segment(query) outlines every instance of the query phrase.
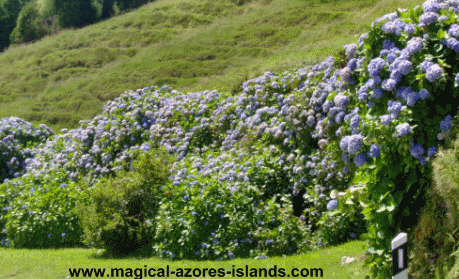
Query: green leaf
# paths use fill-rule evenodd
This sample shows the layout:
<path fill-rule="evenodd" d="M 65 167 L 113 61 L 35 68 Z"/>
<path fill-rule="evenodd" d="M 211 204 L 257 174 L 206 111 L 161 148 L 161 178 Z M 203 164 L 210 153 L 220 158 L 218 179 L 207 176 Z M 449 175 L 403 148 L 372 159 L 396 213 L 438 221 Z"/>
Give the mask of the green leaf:
<path fill-rule="evenodd" d="M 437 33 L 437 37 L 441 40 L 445 37 L 445 33 L 443 29 L 440 29 Z"/>

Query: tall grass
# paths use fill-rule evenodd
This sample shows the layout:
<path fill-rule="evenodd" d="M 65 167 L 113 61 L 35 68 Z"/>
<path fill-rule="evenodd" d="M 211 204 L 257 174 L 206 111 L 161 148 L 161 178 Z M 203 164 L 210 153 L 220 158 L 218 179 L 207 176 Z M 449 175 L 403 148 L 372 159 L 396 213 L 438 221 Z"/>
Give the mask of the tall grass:
<path fill-rule="evenodd" d="M 374 19 L 398 8 L 410 8 L 420 4 L 424 0 L 354 0 L 350 1 L 324 0 L 299 1 L 295 0 L 210 1 L 160 0 L 133 11 L 79 30 L 67 30 L 53 36 L 49 36 L 33 44 L 10 47 L 0 55 L 0 63 L 3 67 L 0 73 L 0 117 L 17 116 L 35 123 L 45 123 L 54 129 L 75 128 L 81 119 L 88 119 L 101 112 L 104 102 L 116 97 L 126 90 L 141 88 L 147 86 L 168 84 L 183 92 L 193 92 L 210 89 L 238 92 L 242 82 L 268 71 L 282 72 L 313 64 L 337 53 L 344 44 L 356 42 L 358 37 Z"/>

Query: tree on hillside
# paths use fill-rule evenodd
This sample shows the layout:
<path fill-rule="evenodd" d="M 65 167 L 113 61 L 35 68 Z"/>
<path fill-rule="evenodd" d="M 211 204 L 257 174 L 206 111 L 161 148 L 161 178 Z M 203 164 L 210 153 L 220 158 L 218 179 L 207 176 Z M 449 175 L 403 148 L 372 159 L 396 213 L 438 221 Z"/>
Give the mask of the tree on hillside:
<path fill-rule="evenodd" d="M 117 7 L 122 11 L 136 8 L 147 3 L 155 1 L 153 0 L 116 0 Z"/>
<path fill-rule="evenodd" d="M 100 18 L 101 20 L 106 19 L 110 17 L 114 14 L 114 6 L 115 0 L 103 0 L 102 7 L 102 13 Z"/>
<path fill-rule="evenodd" d="M 18 0 L 2 0 L 0 3 L 0 51 L 10 45 L 10 35 L 15 28 L 17 19 L 19 14 L 22 7 L 22 2 Z"/>
<path fill-rule="evenodd" d="M 19 44 L 20 43 L 30 42 L 41 38 L 46 35 L 46 30 L 44 25 L 39 22 L 40 15 L 38 9 L 36 2 L 28 2 L 24 7 L 19 14 L 16 26 L 10 36 L 11 43 Z"/>
<path fill-rule="evenodd" d="M 52 0 L 52 6 L 58 17 L 59 25 L 63 28 L 67 28 L 74 27 L 78 28 L 95 22 L 97 17 L 96 10 L 93 6 L 91 0 Z"/>

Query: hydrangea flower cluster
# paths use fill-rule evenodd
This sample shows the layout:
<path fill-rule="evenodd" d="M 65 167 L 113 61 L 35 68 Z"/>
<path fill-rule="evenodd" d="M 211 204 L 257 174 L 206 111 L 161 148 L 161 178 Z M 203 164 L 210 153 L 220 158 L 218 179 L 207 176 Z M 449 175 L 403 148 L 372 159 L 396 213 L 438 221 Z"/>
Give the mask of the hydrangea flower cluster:
<path fill-rule="evenodd" d="M 165 241 L 156 248 L 158 253 L 172 258 L 195 257 L 233 258 L 250 246 L 259 252 L 299 244 L 300 236 L 280 242 L 268 235 L 280 228 L 280 219 L 292 217 L 290 212 L 269 213 L 277 207 L 269 199 L 281 195 L 297 195 L 304 189 L 310 219 L 303 222 L 319 219 L 322 213 L 337 208 L 338 201 L 331 197 L 332 190 L 345 190 L 357 169 L 376 163 L 392 148 L 392 142 L 381 142 L 375 133 L 386 139 L 396 141 L 416 163 L 423 167 L 437 151 L 437 146 L 453 127 L 451 109 L 439 112 L 441 121 L 420 126 L 420 118 L 433 119 L 425 109 L 413 116 L 413 111 L 438 102 L 439 83 L 456 83 L 457 73 L 451 73 L 445 62 L 429 52 L 437 41 L 445 40 L 446 47 L 455 50 L 456 42 L 450 39 L 459 37 L 459 26 L 448 22 L 452 12 L 457 12 L 459 2 L 430 0 L 424 4 L 417 23 L 403 11 L 386 15 L 374 22 L 373 28 L 382 31 L 362 35 L 358 44 L 344 45 L 346 67 L 338 69 L 334 58 L 329 58 L 319 64 L 280 74 L 270 72 L 242 83 L 241 93 L 233 96 L 215 90 L 183 93 L 166 86 L 153 86 L 126 92 L 104 106 L 102 113 L 91 120 L 81 121 L 78 129 L 64 130 L 53 136 L 48 127 L 10 129 L 12 119 L 1 121 L 2 151 L 12 171 L 0 187 L 0 231 L 9 228 L 0 238 L 14 238 L 20 226 L 42 228 L 47 216 L 74 218 L 60 208 L 47 208 L 42 201 L 47 194 L 71 196 L 65 207 L 68 212 L 78 195 L 77 182 L 84 180 L 94 182 L 123 168 L 130 168 L 137 155 L 162 145 L 177 159 L 171 170 L 170 186 L 177 188 L 174 204 L 166 201 L 160 215 L 177 229 L 186 233 L 177 235 L 159 230 Z M 79 231 L 73 224 L 46 224 L 48 230 L 38 237 L 46 245 L 63 240 L 57 237 L 65 233 L 66 244 L 76 244 L 69 239 L 77 238 Z M 226 197 L 225 202 L 209 199 L 208 206 L 199 198 L 205 195 L 211 196 L 213 184 L 220 184 L 219 195 Z M 228 224 L 242 225 L 248 231 L 236 240 L 224 237 L 234 233 Z M 429 38 L 426 31 L 438 25 L 447 30 L 441 38 Z M 234 199 L 248 196 L 264 198 L 256 203 L 235 204 Z M 213 213 L 207 216 L 184 205 L 191 205 Z M 256 195 L 250 191 L 252 185 L 259 186 L 263 194 Z M 233 214 L 238 205 L 243 212 L 251 212 L 251 216 Z M 22 245 L 26 246 L 37 239 L 28 238 L 24 233 Z M 28 217 L 16 222 L 13 212 Z M 217 255 L 214 246 L 225 250 L 225 255 Z M 35 146 L 26 146 L 28 140 L 42 142 Z M 185 248 L 174 248 L 179 238 Z M 21 141 L 25 135 L 32 137 Z M 28 203 L 22 203 L 26 195 Z"/>

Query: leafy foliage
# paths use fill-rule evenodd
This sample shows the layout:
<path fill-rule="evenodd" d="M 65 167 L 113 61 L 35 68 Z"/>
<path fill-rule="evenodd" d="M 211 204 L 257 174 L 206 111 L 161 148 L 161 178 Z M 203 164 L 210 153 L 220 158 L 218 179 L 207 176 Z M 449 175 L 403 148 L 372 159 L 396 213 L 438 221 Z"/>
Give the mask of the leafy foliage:
<path fill-rule="evenodd" d="M 163 150 L 152 149 L 138 158 L 134 164 L 134 171 L 128 172 L 120 171 L 115 177 L 103 179 L 93 187 L 86 191 L 89 202 L 80 204 L 77 208 L 77 213 L 81 221 L 85 234 L 84 242 L 99 248 L 104 248 L 109 255 L 125 255 L 142 248 L 151 247 L 156 226 L 155 219 L 159 206 L 159 201 L 163 196 L 162 186 L 169 175 L 171 160 Z"/>

